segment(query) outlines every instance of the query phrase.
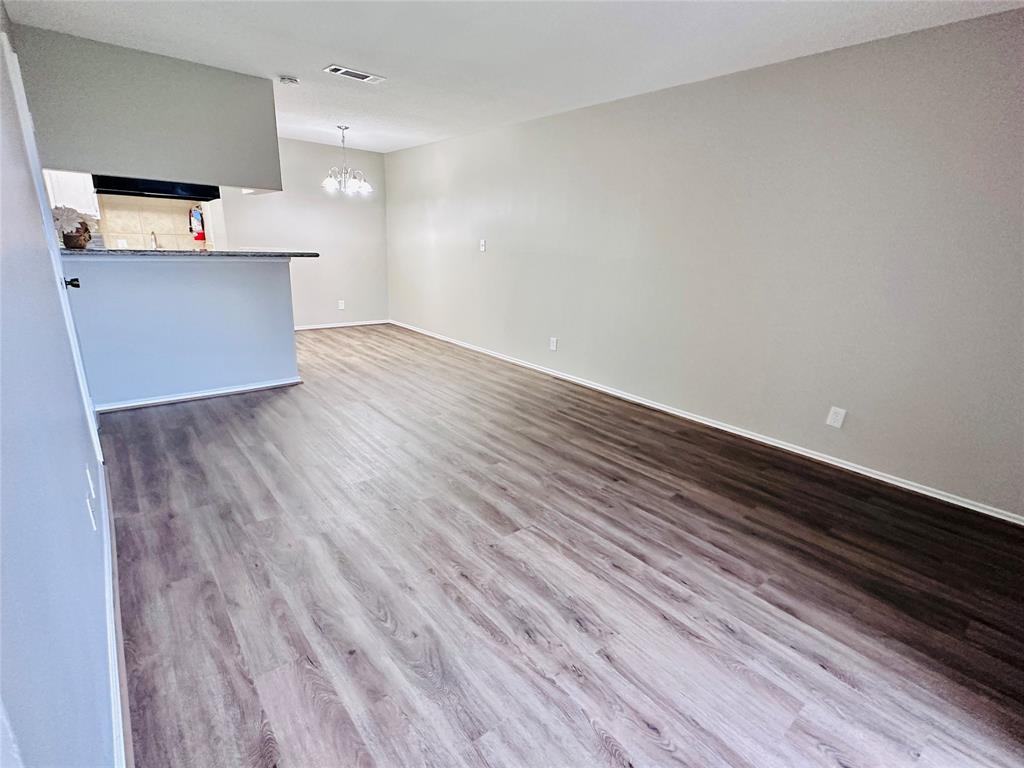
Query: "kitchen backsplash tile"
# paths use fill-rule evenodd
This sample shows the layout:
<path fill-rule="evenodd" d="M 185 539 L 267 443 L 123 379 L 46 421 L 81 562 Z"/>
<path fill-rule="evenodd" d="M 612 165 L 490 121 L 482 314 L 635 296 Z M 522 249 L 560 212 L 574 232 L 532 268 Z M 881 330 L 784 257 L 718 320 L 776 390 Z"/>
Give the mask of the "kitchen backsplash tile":
<path fill-rule="evenodd" d="M 142 233 L 140 211 L 134 208 L 122 208 L 115 205 L 100 204 L 100 232 Z"/>
<path fill-rule="evenodd" d="M 100 215 L 99 231 L 103 234 L 106 248 L 120 248 L 143 249 L 152 247 L 152 233 L 156 234 L 157 248 L 172 250 L 200 250 L 202 245 L 189 232 L 189 211 L 195 204 L 190 201 L 157 199 L 99 194 Z"/>
<path fill-rule="evenodd" d="M 124 249 L 145 249 L 151 246 L 142 235 L 137 233 L 109 233 L 103 232 L 104 247 L 111 249 L 123 248 Z"/>
<path fill-rule="evenodd" d="M 191 233 L 186 235 L 175 235 L 176 248 L 180 250 L 201 250 L 201 242 L 194 240 L 194 236 Z"/>

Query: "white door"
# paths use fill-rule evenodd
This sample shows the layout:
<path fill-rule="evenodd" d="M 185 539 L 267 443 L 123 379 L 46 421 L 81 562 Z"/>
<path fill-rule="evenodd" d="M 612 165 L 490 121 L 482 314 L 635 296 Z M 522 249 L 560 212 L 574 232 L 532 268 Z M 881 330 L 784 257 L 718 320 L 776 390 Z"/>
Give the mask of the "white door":
<path fill-rule="evenodd" d="M 6 33 L 0 33 L 0 318 L 0 610 L 0 698 L 11 728 L 3 748 L 19 753 L 25 765 L 124 766 L 125 758 L 112 572 L 111 540 L 101 449 L 69 302 L 17 58 Z"/>

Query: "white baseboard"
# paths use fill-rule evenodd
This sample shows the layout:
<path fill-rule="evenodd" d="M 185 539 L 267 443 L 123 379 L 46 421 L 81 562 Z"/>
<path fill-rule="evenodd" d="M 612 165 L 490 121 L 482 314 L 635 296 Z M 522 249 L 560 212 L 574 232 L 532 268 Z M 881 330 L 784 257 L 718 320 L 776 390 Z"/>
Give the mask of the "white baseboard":
<path fill-rule="evenodd" d="M 298 331 L 324 329 L 333 328 L 372 325 L 389 324 L 390 320 L 370 320 L 366 321 L 359 321 L 321 324 L 303 325 L 299 325 L 295 326 L 294 330 Z"/>
<path fill-rule="evenodd" d="M 727 432 L 877 480 L 881 482 L 1020 525 L 1024 525 L 1024 515 L 979 502 L 853 463 L 822 453 L 670 406 L 610 387 L 439 334 L 425 329 L 392 319 L 390 324 L 524 367 L 619 398 Z"/>
<path fill-rule="evenodd" d="M 217 388 L 180 394 L 102 404 L 96 405 L 96 411 L 100 413 L 194 400 L 288 386 L 301 383 L 302 379 L 297 376 L 284 379 L 260 382 L 248 385 Z"/>
<path fill-rule="evenodd" d="M 109 678 L 110 682 L 114 754 L 113 768 L 132 768 L 134 764 L 128 701 L 128 694 L 119 598 L 115 532 L 110 502 L 109 477 L 104 464 L 100 463 L 97 467 L 99 495 L 98 502 L 102 524 L 104 551 L 105 608 L 106 612 Z"/>

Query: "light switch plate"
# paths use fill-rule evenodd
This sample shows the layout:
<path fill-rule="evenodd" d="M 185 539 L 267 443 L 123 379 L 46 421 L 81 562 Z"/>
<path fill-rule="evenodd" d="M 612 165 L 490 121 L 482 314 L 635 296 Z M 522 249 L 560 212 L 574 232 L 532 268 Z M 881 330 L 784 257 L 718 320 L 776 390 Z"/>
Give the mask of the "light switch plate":
<path fill-rule="evenodd" d="M 487 247 L 487 243 L 486 239 L 480 239 L 479 244 L 479 251 L 482 252 L 486 252 Z"/>
<path fill-rule="evenodd" d="M 828 414 L 826 421 L 827 425 L 838 429 L 842 427 L 846 414 L 846 410 L 838 407 L 832 406 Z"/>

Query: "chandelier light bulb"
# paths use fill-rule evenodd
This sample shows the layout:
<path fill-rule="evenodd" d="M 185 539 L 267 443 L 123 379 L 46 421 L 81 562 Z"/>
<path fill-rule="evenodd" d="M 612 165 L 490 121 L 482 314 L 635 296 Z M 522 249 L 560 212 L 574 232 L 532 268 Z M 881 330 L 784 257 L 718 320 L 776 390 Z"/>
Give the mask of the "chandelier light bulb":
<path fill-rule="evenodd" d="M 338 178 L 339 173 L 337 168 L 332 168 L 322 182 L 321 185 L 323 189 L 330 193 L 337 193 L 341 187 Z"/>

